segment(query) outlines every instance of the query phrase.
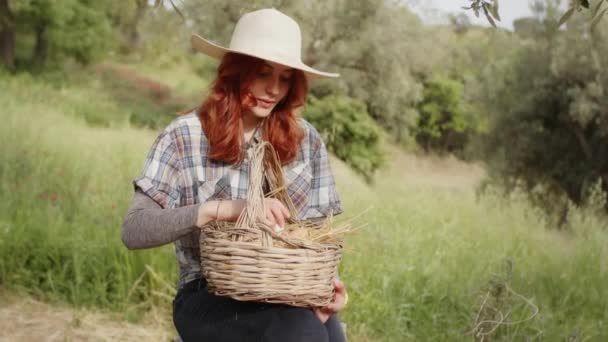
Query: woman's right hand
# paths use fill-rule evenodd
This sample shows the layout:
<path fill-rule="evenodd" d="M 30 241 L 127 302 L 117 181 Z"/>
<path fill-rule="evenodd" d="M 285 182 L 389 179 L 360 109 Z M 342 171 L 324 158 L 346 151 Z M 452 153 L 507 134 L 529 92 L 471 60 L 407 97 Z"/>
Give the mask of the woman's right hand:
<path fill-rule="evenodd" d="M 232 222 L 236 221 L 242 212 L 246 207 L 246 200 L 224 200 L 220 201 L 214 200 L 203 203 L 199 208 L 197 223 L 198 228 L 211 221 L 228 221 Z M 272 198 L 265 198 L 264 201 L 266 223 L 278 230 L 284 228 L 286 222 L 290 215 L 289 211 L 278 199 Z"/>
<path fill-rule="evenodd" d="M 289 211 L 282 202 L 277 199 L 273 198 L 264 198 L 264 204 L 267 223 L 272 227 L 278 232 L 284 228 L 287 221 L 287 219 L 291 217 Z"/>

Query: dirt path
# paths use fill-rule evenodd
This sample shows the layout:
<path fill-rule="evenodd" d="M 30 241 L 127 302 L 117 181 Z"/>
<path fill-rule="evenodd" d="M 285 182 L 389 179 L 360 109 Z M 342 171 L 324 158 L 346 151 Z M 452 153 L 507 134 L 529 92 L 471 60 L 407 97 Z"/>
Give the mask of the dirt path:
<path fill-rule="evenodd" d="M 20 298 L 13 294 L 8 294 L 0 289 L 0 342 L 77 341 L 158 341 L 169 342 L 175 336 L 172 328 L 169 314 L 151 313 L 144 324 L 134 324 L 121 321 L 110 314 L 96 311 L 76 309 L 61 305 L 51 305 L 28 298 Z"/>

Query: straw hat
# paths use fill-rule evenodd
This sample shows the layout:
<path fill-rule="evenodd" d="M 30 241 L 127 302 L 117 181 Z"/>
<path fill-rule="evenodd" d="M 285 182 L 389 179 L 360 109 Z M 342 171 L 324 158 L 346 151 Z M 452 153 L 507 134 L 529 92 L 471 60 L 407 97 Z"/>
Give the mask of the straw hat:
<path fill-rule="evenodd" d="M 248 55 L 301 70 L 310 77 L 314 78 L 325 77 L 338 77 L 339 74 L 326 72 L 317 70 L 303 63 L 301 59 L 301 33 L 299 25 L 291 18 L 277 10 L 273 9 L 262 9 L 244 14 L 237 23 L 234 29 L 229 47 L 225 48 L 215 44 L 195 34 L 191 38 L 192 47 L 196 50 L 214 58 L 221 59 L 226 53 L 231 52 Z"/>

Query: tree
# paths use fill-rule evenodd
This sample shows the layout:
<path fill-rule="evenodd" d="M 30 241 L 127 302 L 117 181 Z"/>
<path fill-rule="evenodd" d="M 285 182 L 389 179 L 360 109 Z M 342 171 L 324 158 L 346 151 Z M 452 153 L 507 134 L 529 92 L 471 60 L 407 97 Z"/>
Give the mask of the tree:
<path fill-rule="evenodd" d="M 510 187 L 517 186 L 522 187 L 545 208 L 554 209 L 558 205 L 563 208 L 563 197 L 577 204 L 584 204 L 590 190 L 600 181 L 602 191 L 608 192 L 608 161 L 605 157 L 608 153 L 608 74 L 608 35 L 605 30 L 592 29 L 584 18 L 570 18 L 565 31 L 554 31 L 541 33 L 535 37 L 535 44 L 527 44 L 506 62 L 486 69 L 485 108 L 490 114 L 490 129 L 484 140 L 485 150 L 484 157 L 488 162 L 493 179 Z"/>
<path fill-rule="evenodd" d="M 463 150 L 468 141 L 470 135 L 479 132 L 481 127 L 480 119 L 473 111 L 473 107 L 463 101 L 463 84 L 458 81 L 440 76 L 434 76 L 426 82 L 423 92 L 423 100 L 417 105 L 420 116 L 415 130 L 417 143 L 427 150 L 434 150 L 440 152 L 459 152 Z"/>
<path fill-rule="evenodd" d="M 343 76 L 338 80 L 334 80 L 336 91 L 364 101 L 371 116 L 399 142 L 404 141 L 409 135 L 409 129 L 415 123 L 417 116 L 415 107 L 421 96 L 422 85 L 415 74 L 426 62 L 418 43 L 423 40 L 423 28 L 419 18 L 398 2 L 371 0 L 355 2 L 342 0 L 333 2 L 313 1 L 309 2 L 309 7 L 294 12 L 300 19 L 306 30 L 305 61 L 321 68 L 337 69 Z"/>
<path fill-rule="evenodd" d="M 0 18 L 2 26 L 2 50 L 3 62 L 8 68 L 12 68 L 19 62 L 24 65 L 34 65 L 43 67 L 51 57 L 57 59 L 71 57 L 82 63 L 90 62 L 96 56 L 104 52 L 109 45 L 112 30 L 107 12 L 107 3 L 90 0 L 65 0 L 60 2 L 49 0 L 24 0 L 18 1 L 0 0 Z M 15 47 L 20 44 L 27 46 L 25 42 L 29 36 L 34 42 L 29 58 L 19 60 L 19 56 L 15 56 Z"/>
<path fill-rule="evenodd" d="M 127 1 L 113 1 L 107 10 L 113 27 L 115 27 L 116 38 L 119 42 L 120 51 L 126 54 L 132 53 L 140 48 L 141 38 L 140 26 L 146 14 L 151 7 L 148 0 L 131 0 Z"/>
<path fill-rule="evenodd" d="M 591 28 L 594 29 L 608 10 L 605 6 L 603 7 L 605 0 L 596 0 L 593 7 L 589 0 L 570 0 L 568 9 L 561 17 L 557 23 L 556 28 L 558 28 L 568 21 L 575 12 L 582 12 L 583 9 L 591 11 L 590 20 Z M 473 11 L 478 18 L 482 11 L 488 21 L 491 25 L 496 26 L 495 22 L 496 20 L 500 21 L 499 10 L 499 4 L 498 0 L 469 0 L 470 2 L 469 6 L 463 6 L 464 9 Z M 556 6 L 561 1 L 557 0 Z"/>
<path fill-rule="evenodd" d="M 304 115 L 319 131 L 328 149 L 339 158 L 343 160 L 366 179 L 370 183 L 374 174 L 384 163 L 384 153 L 382 147 L 382 131 L 370 117 L 364 104 L 360 101 L 343 96 L 330 95 L 318 100 L 313 95 L 309 100 L 308 107 Z"/>
<path fill-rule="evenodd" d="M 455 32 L 460 34 L 465 33 L 471 28 L 472 24 L 470 19 L 466 14 L 462 13 L 457 13 L 459 14 L 449 14 L 449 18 L 450 24 L 454 28 Z"/>
<path fill-rule="evenodd" d="M 419 47 L 419 42 L 425 41 L 423 26 L 419 18 L 410 12 L 404 4 L 398 1 L 372 0 L 353 1 L 341 0 L 330 1 L 320 0 L 295 1 L 261 0 L 243 3 L 237 0 L 186 1 L 180 7 L 186 20 L 194 23 L 195 30 L 209 37 L 214 37 L 222 44 L 227 44 L 233 26 L 243 13 L 264 7 L 276 7 L 297 20 L 303 30 L 303 60 L 307 64 L 320 69 L 337 70 L 343 77 L 329 82 L 314 82 L 312 93 L 318 96 L 333 94 L 345 95 L 362 100 L 371 116 L 399 142 L 407 139 L 410 127 L 417 121 L 416 104 L 421 98 L 422 85 L 417 76 L 428 65 L 427 58 Z"/>
<path fill-rule="evenodd" d="M 15 59 L 15 27 L 14 16 L 9 6 L 8 0 L 0 0 L 0 55 L 2 59 L 2 64 L 6 66 L 9 70 L 13 70 L 15 67 L 14 57 Z"/>

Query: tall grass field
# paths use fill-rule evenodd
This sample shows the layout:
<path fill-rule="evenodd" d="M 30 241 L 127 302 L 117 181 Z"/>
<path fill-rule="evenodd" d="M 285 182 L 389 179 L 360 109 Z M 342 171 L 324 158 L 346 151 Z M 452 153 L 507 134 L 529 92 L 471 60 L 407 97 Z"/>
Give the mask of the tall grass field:
<path fill-rule="evenodd" d="M 571 228 L 564 230 L 549 227 L 539 212 L 516 194 L 506 199 L 488 192 L 478 195 L 472 186 L 439 186 L 418 180 L 395 150 L 391 164 L 378 175 L 375 183 L 369 186 L 337 159 L 332 163 L 345 209 L 342 219 L 357 216 L 356 222 L 366 225 L 348 237 L 340 274 L 349 289 L 349 304 L 340 317 L 348 324 L 349 341 L 608 341 L 608 226 L 580 207 L 570 211 Z M 144 251 L 128 251 L 121 242 L 121 224 L 133 193 L 131 181 L 140 171 L 148 150 L 157 134 L 155 130 L 134 128 L 129 123 L 129 112 L 91 77 L 74 83 L 45 81 L 26 75 L 0 76 L 0 286 L 6 290 L 26 294 L 53 303 L 66 302 L 79 307 L 95 307 L 120 314 L 125 320 L 136 321 L 147 311 L 157 308 L 169 308 L 178 276 L 172 245 Z M 85 117 L 108 118 L 104 127 L 92 126 Z"/>

